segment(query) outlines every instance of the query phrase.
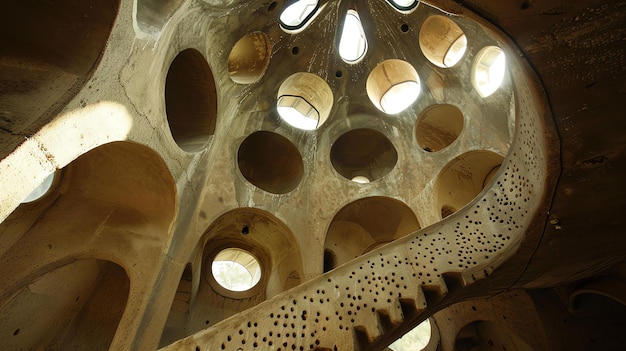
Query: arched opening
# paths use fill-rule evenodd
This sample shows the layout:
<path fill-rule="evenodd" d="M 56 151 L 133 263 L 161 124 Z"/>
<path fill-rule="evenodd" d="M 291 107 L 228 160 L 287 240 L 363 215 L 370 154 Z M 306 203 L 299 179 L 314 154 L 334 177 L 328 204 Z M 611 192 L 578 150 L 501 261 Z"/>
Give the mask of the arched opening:
<path fill-rule="evenodd" d="M 474 199 L 488 184 L 504 160 L 504 157 L 491 151 L 477 150 L 479 151 L 471 151 L 457 157 L 448 163 L 442 170 L 437 178 L 435 187 L 437 203 L 443 218 L 462 208 Z"/>
<path fill-rule="evenodd" d="M 405 204 L 397 200 L 385 197 L 376 196 L 360 199 L 348 204 L 338 211 L 331 222 L 327 232 L 324 247 L 329 259 L 325 260 L 324 271 L 330 270 L 382 245 L 414 232 L 420 229 L 420 225 L 413 211 Z"/>
<path fill-rule="evenodd" d="M 121 267 L 111 262 L 93 259 L 81 259 L 48 271 L 23 287 L 5 304 L 0 313 L 3 317 L 0 321 L 0 332 L 3 336 L 3 347 L 13 350 L 37 349 L 41 348 L 81 350 L 108 350 L 126 306 L 130 284 L 129 277 Z"/>
<path fill-rule="evenodd" d="M 432 63 L 437 66 L 444 68 L 451 67 L 457 64 L 465 54 L 467 47 L 467 39 L 462 29 L 453 21 L 450 18 L 439 15 L 426 18 L 420 31 L 419 38 L 420 47 L 425 57 Z"/>
<path fill-rule="evenodd" d="M 202 276 L 207 277 L 217 292 L 231 298 L 239 298 L 259 294 L 272 296 L 283 291 L 285 281 L 296 272 L 299 276 L 302 269 L 298 247 L 293 234 L 279 219 L 267 212 L 252 208 L 240 208 L 225 213 L 213 222 L 202 240 L 206 240 L 203 256 L 204 267 Z M 244 269 L 247 276 L 253 284 L 245 290 L 239 290 L 224 288 L 218 279 L 213 279 L 214 275 L 213 270 L 215 261 L 227 261 L 239 263 Z M 246 233 L 242 233 L 242 228 L 246 228 Z"/>
<path fill-rule="evenodd" d="M 272 47 L 270 39 L 265 33 L 259 32 L 253 32 L 240 39 L 233 47 L 228 58 L 228 73 L 232 81 L 239 84 L 251 84 L 261 79 L 266 70 L 271 58 L 271 49 Z"/>

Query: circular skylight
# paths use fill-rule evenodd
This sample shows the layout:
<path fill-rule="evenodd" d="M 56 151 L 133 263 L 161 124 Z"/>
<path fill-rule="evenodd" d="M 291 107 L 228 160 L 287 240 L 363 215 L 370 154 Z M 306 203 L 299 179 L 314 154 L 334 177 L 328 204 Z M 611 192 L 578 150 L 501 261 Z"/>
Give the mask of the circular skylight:
<path fill-rule="evenodd" d="M 419 77 L 414 67 L 407 62 L 397 59 L 389 59 L 381 63 L 374 68 L 368 77 L 366 84 L 367 94 L 374 105 L 380 110 L 388 114 L 396 114 L 403 111 L 415 102 L 420 93 L 420 86 Z"/>
<path fill-rule="evenodd" d="M 318 0 L 299 0 L 294 2 L 286 8 L 284 9 L 279 18 L 282 27 L 285 29 L 294 31 L 301 30 L 306 26 L 314 15 L 318 7 Z"/>
<path fill-rule="evenodd" d="M 432 63 L 437 66 L 444 68 L 455 66 L 461 60 L 465 53 L 467 48 L 467 38 L 463 31 L 456 23 L 446 16 L 435 15 L 427 18 L 423 24 L 419 34 L 419 41 L 420 47 L 425 57 Z"/>
<path fill-rule="evenodd" d="M 228 248 L 219 252 L 215 257 L 212 263 L 212 274 L 219 285 L 228 290 L 237 292 L 242 291 L 246 291 L 254 287 L 260 281 L 261 275 L 261 269 L 259 263 L 255 257 L 247 251 L 237 248 Z"/>
<path fill-rule="evenodd" d="M 348 10 L 344 22 L 341 38 L 339 44 L 339 54 L 345 62 L 352 63 L 358 62 L 365 54 L 367 50 L 367 41 L 362 24 L 357 12 L 353 10 Z"/>
<path fill-rule="evenodd" d="M 320 77 L 314 74 L 306 72 L 299 72 L 289 76 L 281 85 L 277 95 L 277 111 L 282 120 L 294 127 L 305 130 L 314 130 L 321 126 L 329 116 L 333 103 L 333 95 L 332 91 L 326 82 Z"/>
<path fill-rule="evenodd" d="M 505 54 L 498 46 L 489 46 L 484 48 L 477 54 L 472 70 L 472 83 L 482 97 L 486 97 L 494 93 L 499 88 L 503 81 L 506 69 Z"/>

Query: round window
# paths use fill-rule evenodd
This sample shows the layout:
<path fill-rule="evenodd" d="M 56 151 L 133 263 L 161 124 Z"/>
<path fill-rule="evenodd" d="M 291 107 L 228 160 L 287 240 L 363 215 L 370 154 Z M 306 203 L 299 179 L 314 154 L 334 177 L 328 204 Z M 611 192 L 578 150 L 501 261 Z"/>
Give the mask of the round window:
<path fill-rule="evenodd" d="M 216 282 L 222 287 L 231 291 L 246 291 L 254 287 L 261 280 L 261 268 L 257 259 L 250 253 L 244 250 L 237 248 L 228 248 L 219 252 L 212 261 L 212 274 Z"/>

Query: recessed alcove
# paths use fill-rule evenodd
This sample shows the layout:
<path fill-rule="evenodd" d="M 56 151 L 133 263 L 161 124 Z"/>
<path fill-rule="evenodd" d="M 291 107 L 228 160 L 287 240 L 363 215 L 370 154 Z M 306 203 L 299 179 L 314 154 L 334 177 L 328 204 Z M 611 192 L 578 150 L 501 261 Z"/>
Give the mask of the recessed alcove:
<path fill-rule="evenodd" d="M 463 129 L 464 123 L 463 115 L 459 108 L 453 105 L 445 104 L 440 104 L 431 106 L 424 110 L 417 119 L 415 126 L 415 134 L 417 142 L 425 151 L 432 152 L 440 151 L 454 142 L 458 137 Z"/>
<path fill-rule="evenodd" d="M 270 62 L 272 46 L 270 39 L 265 33 L 259 32 L 254 32 L 244 36 L 235 43 L 229 55 L 227 64 L 228 68 L 228 73 L 232 81 L 239 84 L 251 84 L 262 78 Z"/>
<path fill-rule="evenodd" d="M 217 115 L 217 98 L 216 87 L 212 71 L 202 53 L 195 49 L 186 49 L 178 54 L 171 63 L 167 74 L 165 86 L 165 100 L 167 119 L 172 137 L 178 146 L 183 150 L 189 152 L 201 151 L 206 145 L 210 137 L 215 132 Z"/>
<path fill-rule="evenodd" d="M 303 266 L 300 249 L 293 233 L 283 222 L 271 213 L 257 208 L 241 207 L 226 212 L 215 219 L 207 229 L 199 241 L 193 255 L 190 259 L 198 268 L 198 282 L 192 285 L 197 288 L 191 291 L 192 298 L 188 313 L 178 326 L 172 325 L 167 333 L 162 336 L 161 343 L 191 334 L 195 330 L 203 329 L 246 309 L 253 307 L 265 300 L 300 284 L 303 273 Z M 228 270 L 219 271 L 214 269 L 216 260 L 242 266 L 241 274 L 250 278 L 259 278 L 245 289 L 232 289 L 223 285 L 219 281 L 237 279 L 237 274 Z"/>
<path fill-rule="evenodd" d="M 286 225 L 272 214 L 263 210 L 252 208 L 238 208 L 225 213 L 216 219 L 210 226 L 204 235 L 202 241 L 204 245 L 202 256 L 203 266 L 202 281 L 210 283 L 211 288 L 226 297 L 235 298 L 249 297 L 259 293 L 263 296 L 271 296 L 283 291 L 286 285 L 293 286 L 294 281 L 298 281 L 302 271 L 298 245 L 294 235 Z M 253 284 L 246 289 L 233 289 L 223 286 L 215 276 L 214 261 L 222 261 L 235 262 L 243 267 L 248 273 L 252 279 Z M 241 228 L 245 226 L 247 230 L 244 235 Z M 223 273 L 216 274 L 228 275 Z"/>
<path fill-rule="evenodd" d="M 373 129 L 359 128 L 347 132 L 338 137 L 331 147 L 330 156 L 331 162 L 336 171 L 344 177 L 358 183 L 366 183 L 380 179 L 391 171 L 397 163 L 398 155 L 394 146 L 388 138 L 382 133 Z"/>
<path fill-rule="evenodd" d="M 384 244 L 419 230 L 421 227 L 413 211 L 404 203 L 395 199 L 379 196 L 373 196 L 356 200 L 342 207 L 336 214 L 329 225 L 326 235 L 324 247 L 324 272 L 328 271 Z"/>
<path fill-rule="evenodd" d="M 456 157 L 447 164 L 438 175 L 436 179 L 435 189 L 437 205 L 440 210 L 440 215 L 444 218 L 461 209 L 475 198 L 489 183 L 491 179 L 495 174 L 505 158 L 495 152 L 484 150 L 476 150 L 468 152 Z"/>
<path fill-rule="evenodd" d="M 463 57 L 467 48 L 467 39 L 462 29 L 453 21 L 448 17 L 439 15 L 435 15 L 427 18 L 422 25 L 419 35 L 419 44 L 423 54 L 430 62 L 439 67 L 446 68 L 456 65 Z"/>
<path fill-rule="evenodd" d="M 276 133 L 265 131 L 258 131 L 250 135 L 244 139 L 239 148 L 237 156 L 238 165 L 242 175 L 252 184 L 268 192 L 276 194 L 282 194 L 287 193 L 293 190 L 299 185 L 304 173 L 304 164 L 300 153 L 294 144 L 286 138 Z"/>

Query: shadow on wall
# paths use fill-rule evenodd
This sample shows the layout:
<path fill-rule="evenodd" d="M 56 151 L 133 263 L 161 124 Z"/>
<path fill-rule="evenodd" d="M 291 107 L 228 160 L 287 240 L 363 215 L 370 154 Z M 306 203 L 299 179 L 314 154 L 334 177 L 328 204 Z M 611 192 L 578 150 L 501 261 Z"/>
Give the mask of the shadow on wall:
<path fill-rule="evenodd" d="M 42 125 L 35 123 L 43 116 L 53 116 L 78 90 L 93 71 L 105 47 L 119 8 L 119 1 L 97 0 L 86 2 L 71 0 L 63 0 L 51 2 L 10 0 L 3 2 L 0 14 L 0 88 L 0 128 L 16 134 L 31 134 Z"/>
<path fill-rule="evenodd" d="M 92 259 L 83 259 L 61 266 L 40 276 L 18 291 L 11 300 L 6 303 L 0 311 L 0 332 L 3 348 L 14 350 L 38 349 L 43 346 L 47 349 L 82 350 L 108 350 L 124 311 L 129 293 L 129 277 L 119 265 L 107 261 Z"/>
<path fill-rule="evenodd" d="M 512 331 L 505 327 L 494 322 L 486 321 L 475 321 L 462 328 L 457 335 L 455 345 L 455 351 L 507 350 L 530 351 L 533 349 L 527 344 Z"/>

